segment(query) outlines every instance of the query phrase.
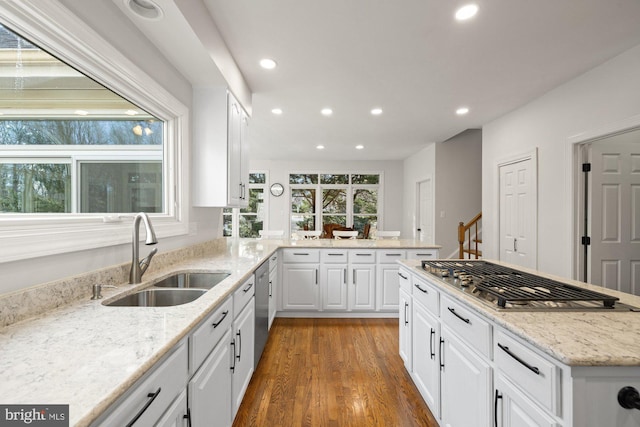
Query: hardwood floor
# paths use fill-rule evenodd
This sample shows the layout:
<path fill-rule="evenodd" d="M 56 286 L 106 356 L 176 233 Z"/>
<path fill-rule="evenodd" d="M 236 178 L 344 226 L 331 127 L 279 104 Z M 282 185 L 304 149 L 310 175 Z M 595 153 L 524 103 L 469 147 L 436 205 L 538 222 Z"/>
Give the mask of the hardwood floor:
<path fill-rule="evenodd" d="M 438 425 L 409 377 L 398 354 L 398 319 L 304 319 L 276 318 L 259 365 L 252 379 L 234 422 L 233 427 L 258 426 L 305 426 L 322 427 L 418 426 L 437 427 Z"/>

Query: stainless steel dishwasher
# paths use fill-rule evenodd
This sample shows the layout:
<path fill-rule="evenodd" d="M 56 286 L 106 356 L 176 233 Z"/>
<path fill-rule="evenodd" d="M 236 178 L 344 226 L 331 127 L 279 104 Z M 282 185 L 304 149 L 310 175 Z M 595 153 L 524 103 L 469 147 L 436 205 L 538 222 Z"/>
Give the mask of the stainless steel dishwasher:
<path fill-rule="evenodd" d="M 269 280 L 269 264 L 267 260 L 257 268 L 255 272 L 255 305 L 256 309 L 255 322 L 255 335 L 254 358 L 254 368 L 257 366 L 265 346 L 268 336 Z"/>

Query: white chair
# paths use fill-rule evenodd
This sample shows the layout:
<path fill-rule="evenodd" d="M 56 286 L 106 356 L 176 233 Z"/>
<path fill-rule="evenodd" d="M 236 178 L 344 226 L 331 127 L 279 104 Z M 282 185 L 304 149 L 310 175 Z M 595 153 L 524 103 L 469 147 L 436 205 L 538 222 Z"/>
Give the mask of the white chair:
<path fill-rule="evenodd" d="M 397 240 L 400 235 L 401 231 L 386 231 L 378 230 L 376 233 L 376 238 L 379 239 L 392 239 Z"/>
<path fill-rule="evenodd" d="M 358 234 L 358 230 L 350 231 L 342 231 L 336 230 L 332 233 L 335 239 L 356 239 Z"/>
<path fill-rule="evenodd" d="M 296 234 L 304 239 L 314 239 L 312 240 L 319 239 L 319 238 L 322 232 L 323 231 L 317 230 L 300 230 L 296 232 Z"/>
<path fill-rule="evenodd" d="M 259 230 L 259 234 L 261 239 L 267 239 L 271 238 L 282 239 L 284 235 L 284 231 L 282 230 Z"/>

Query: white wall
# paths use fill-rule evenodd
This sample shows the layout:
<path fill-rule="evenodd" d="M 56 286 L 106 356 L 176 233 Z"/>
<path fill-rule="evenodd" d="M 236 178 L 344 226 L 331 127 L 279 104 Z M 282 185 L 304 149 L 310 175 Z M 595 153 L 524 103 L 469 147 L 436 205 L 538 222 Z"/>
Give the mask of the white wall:
<path fill-rule="evenodd" d="M 503 158 L 538 149 L 538 270 L 567 277 L 572 277 L 572 206 L 571 151 L 568 137 L 611 125 L 640 113 L 640 46 L 638 46 L 564 84 L 522 107 L 488 124 L 483 127 L 483 192 L 482 203 L 484 231 L 483 244 L 486 257 L 498 258 L 498 188 L 497 163 Z"/>
<path fill-rule="evenodd" d="M 275 230 L 283 229 L 288 236 L 289 228 L 289 194 L 288 175 L 295 172 L 338 173 L 358 172 L 367 173 L 384 173 L 384 185 L 382 189 L 384 200 L 384 204 L 382 212 L 383 217 L 378 226 L 393 230 L 401 230 L 402 225 L 403 187 L 402 161 L 284 161 L 251 159 L 249 168 L 253 171 L 267 171 L 269 175 L 269 184 L 278 182 L 284 185 L 285 189 L 283 196 L 275 197 L 268 193 L 269 213 L 269 228 Z"/>
<path fill-rule="evenodd" d="M 70 9 L 132 61 L 163 86 L 185 105 L 191 106 L 191 85 L 158 51 L 132 24 L 111 1 L 61 0 Z M 42 283 L 78 274 L 129 261 L 131 256 L 130 244 L 109 247 L 0 264 L 2 279 L 0 283 L 0 294 Z M 163 239 L 160 234 L 158 246 L 160 252 L 187 246 L 221 236 L 220 217 L 221 208 L 191 208 L 190 213 L 190 234 L 176 237 Z M 147 255 L 143 248 L 140 255 Z"/>

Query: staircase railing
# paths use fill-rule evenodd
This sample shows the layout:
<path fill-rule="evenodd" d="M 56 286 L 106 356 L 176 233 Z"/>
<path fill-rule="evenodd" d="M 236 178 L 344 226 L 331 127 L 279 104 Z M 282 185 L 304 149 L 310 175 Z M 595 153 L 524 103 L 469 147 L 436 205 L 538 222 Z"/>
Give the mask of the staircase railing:
<path fill-rule="evenodd" d="M 470 221 L 466 224 L 460 221 L 458 228 L 459 256 L 460 259 L 465 259 L 465 254 L 468 255 L 468 260 L 475 256 L 475 260 L 479 258 L 483 255 L 477 246 L 483 241 L 479 238 L 478 225 L 482 217 L 482 212 L 480 212 Z M 473 237 L 471 236 L 473 231 Z M 464 246 L 466 241 L 466 247 Z"/>

